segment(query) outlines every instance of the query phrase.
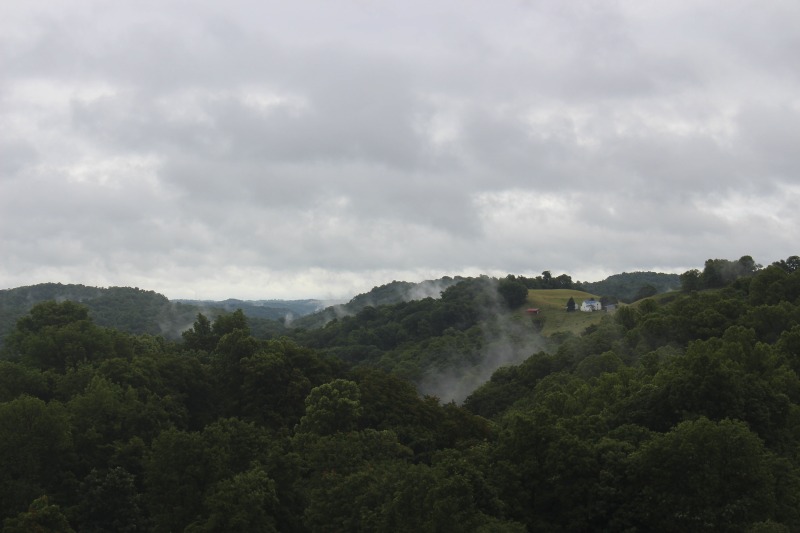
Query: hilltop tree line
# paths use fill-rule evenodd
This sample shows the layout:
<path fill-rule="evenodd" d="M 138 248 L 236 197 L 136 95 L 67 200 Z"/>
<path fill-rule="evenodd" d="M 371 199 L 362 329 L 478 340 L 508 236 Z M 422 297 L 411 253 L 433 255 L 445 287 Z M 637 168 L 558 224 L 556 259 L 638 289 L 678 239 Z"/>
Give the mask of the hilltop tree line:
<path fill-rule="evenodd" d="M 708 259 L 705 263 L 703 270 L 693 269 L 680 275 L 681 289 L 687 291 L 720 288 L 730 284 L 741 277 L 751 276 L 763 266 L 755 263 L 751 256 L 747 255 L 736 261 L 732 261 L 724 259 Z M 800 263 L 800 258 L 794 256 L 773 265 L 790 272 Z"/>
<path fill-rule="evenodd" d="M 6 339 L 0 367 L 0 513 L 5 531 L 693 531 L 800 531 L 800 262 L 794 256 L 770 266 L 745 269 L 713 289 L 694 288 L 620 308 L 580 335 L 561 334 L 520 364 L 501 368 L 460 406 L 419 395 L 394 364 L 384 368 L 386 354 L 413 353 L 403 364 L 420 365 L 444 343 L 463 355 L 486 340 L 480 329 L 514 305 L 517 279 L 476 278 L 445 289 L 441 299 L 373 307 L 319 329 L 297 331 L 295 338 L 256 339 L 242 311 L 209 318 L 200 313 L 180 340 L 119 331 L 95 324 L 86 307 L 71 301 L 35 305 Z M 376 361 L 363 355 L 376 341 L 382 353 Z M 711 267 L 722 272 L 726 263 L 715 260 Z"/>
<path fill-rule="evenodd" d="M 79 302 L 87 308 L 94 322 L 98 325 L 110 327 L 131 333 L 147 333 L 153 335 L 160 335 L 173 339 L 179 339 L 181 330 L 190 324 L 200 309 L 195 306 L 170 301 L 164 296 L 155 292 L 132 287 L 118 287 L 98 288 L 75 284 L 69 285 L 58 283 L 45 283 L 37 285 L 0 291 L 0 346 L 3 342 L 5 334 L 11 331 L 19 317 L 27 313 L 34 303 L 51 300 Z"/>
<path fill-rule="evenodd" d="M 200 312 L 212 319 L 221 314 L 241 309 L 247 314 L 253 336 L 267 339 L 289 334 L 296 329 L 307 330 L 322 327 L 333 319 L 354 315 L 366 307 L 379 307 L 428 298 L 437 299 L 441 293 L 453 285 L 469 280 L 467 277 L 446 277 L 416 283 L 393 281 L 356 296 L 346 304 L 336 305 L 310 314 L 322 302 L 311 300 L 286 301 L 264 300 L 254 302 L 237 300 L 213 301 L 185 300 L 170 301 L 164 296 L 155 292 L 129 287 L 114 287 L 102 288 L 74 284 L 48 283 L 12 289 L 0 290 L 0 346 L 19 318 L 28 312 L 34 304 L 49 300 L 79 302 L 89 308 L 89 315 L 96 324 L 136 334 L 143 333 L 163 336 L 171 340 L 180 339 L 180 335 Z M 514 306 L 524 303 L 528 289 L 566 289 L 573 288 L 604 296 L 604 302 L 631 301 L 678 288 L 677 275 L 638 272 L 618 274 L 595 283 L 573 282 L 569 275 L 554 276 L 547 270 L 539 276 L 531 277 L 510 275 L 497 281 L 504 298 Z"/>
<path fill-rule="evenodd" d="M 651 272 L 633 272 L 612 275 L 602 281 L 594 282 L 577 282 L 575 288 L 594 294 L 602 295 L 614 301 L 629 303 L 658 294 L 672 291 L 681 288 L 680 277 L 676 274 L 671 274 Z"/>

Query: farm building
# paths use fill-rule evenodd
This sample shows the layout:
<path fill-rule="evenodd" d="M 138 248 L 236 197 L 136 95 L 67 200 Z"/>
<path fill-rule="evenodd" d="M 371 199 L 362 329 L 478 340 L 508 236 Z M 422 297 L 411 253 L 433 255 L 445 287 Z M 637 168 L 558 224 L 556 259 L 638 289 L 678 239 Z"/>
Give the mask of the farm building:
<path fill-rule="evenodd" d="M 602 306 L 601 302 L 593 299 L 588 299 L 583 301 L 581 305 L 580 310 L 584 312 L 589 312 L 598 311 L 602 310 Z"/>

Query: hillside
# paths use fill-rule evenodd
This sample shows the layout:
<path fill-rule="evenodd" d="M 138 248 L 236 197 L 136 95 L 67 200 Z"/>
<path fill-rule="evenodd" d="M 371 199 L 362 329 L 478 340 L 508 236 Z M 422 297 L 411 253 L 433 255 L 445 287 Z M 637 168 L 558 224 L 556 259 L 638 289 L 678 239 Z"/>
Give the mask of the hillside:
<path fill-rule="evenodd" d="M 91 287 L 75 284 L 46 283 L 0 291 L 0 341 L 14 326 L 17 320 L 38 303 L 51 300 L 58 301 L 71 301 L 80 303 L 88 308 L 90 317 L 100 326 L 111 327 L 128 333 L 159 335 L 174 339 L 180 338 L 180 332 L 190 326 L 200 308 L 194 306 L 170 301 L 164 296 L 155 292 L 132 287 L 111 287 L 107 288 Z"/>
<path fill-rule="evenodd" d="M 569 333 L 578 334 L 584 331 L 587 327 L 599 323 L 606 312 L 582 312 L 578 311 L 569 313 L 565 310 L 569 299 L 573 298 L 578 307 L 584 299 L 597 298 L 597 296 L 584 291 L 572 289 L 540 289 L 528 291 L 527 308 L 540 308 L 540 313 L 535 316 L 543 321 L 543 328 L 540 332 L 545 336 L 550 336 L 557 333 Z M 525 308 L 517 311 L 522 314 L 527 314 Z"/>
<path fill-rule="evenodd" d="M 211 318 L 240 309 L 250 318 L 254 333 L 263 338 L 283 333 L 285 319 L 314 313 L 326 303 L 320 300 L 267 300 L 247 301 L 232 299 L 222 301 L 170 300 L 157 292 L 128 287 L 93 287 L 76 284 L 45 283 L 0 291 L 0 346 L 4 336 L 13 329 L 17 320 L 38 303 L 51 300 L 58 301 L 72 301 L 87 306 L 90 316 L 96 324 L 135 334 L 161 335 L 169 339 L 179 339 L 183 331 L 191 326 L 200 311 Z"/>
<path fill-rule="evenodd" d="M 467 279 L 444 290 L 440 296 L 365 308 L 318 328 L 291 330 L 293 338 L 256 339 L 241 311 L 196 321 L 179 343 L 127 334 L 95 324 L 85 306 L 66 301 L 37 304 L 19 320 L 0 356 L 0 512 L 4 531 L 339 531 L 800 531 L 800 358 L 800 261 L 790 264 L 774 264 L 713 288 L 664 294 L 618 308 L 615 313 L 565 313 L 568 297 L 580 301 L 589 294 L 570 290 L 523 290 L 528 297 L 522 306 L 508 283 L 485 277 Z M 111 290 L 112 299 L 164 304 L 157 295 Z M 535 318 L 563 321 L 550 344 L 537 332 Z M 539 307 L 540 315 L 527 315 L 526 307 Z M 90 290 L 86 302 L 100 297 Z"/>
<path fill-rule="evenodd" d="M 445 276 L 439 279 L 420 282 L 393 281 L 356 296 L 346 303 L 331 305 L 322 309 L 326 302 L 314 299 L 298 300 L 246 300 L 230 299 L 218 301 L 179 299 L 170 301 L 164 296 L 155 292 L 132 287 L 93 287 L 76 284 L 47 283 L 4 290 L 0 290 L 0 345 L 4 335 L 14 327 L 16 320 L 37 303 L 49 300 L 78 302 L 87 306 L 93 319 L 97 324 L 132 333 L 146 333 L 174 339 L 180 338 L 180 333 L 191 325 L 198 311 L 212 318 L 224 312 L 232 312 L 240 308 L 250 319 L 255 335 L 264 338 L 285 334 L 289 325 L 294 328 L 312 329 L 321 327 L 332 320 L 356 314 L 366 307 L 377 307 L 428 298 L 439 298 L 441 292 L 466 278 Z M 637 291 L 644 282 L 657 283 L 660 289 L 678 276 L 652 273 L 633 273 L 612 276 L 601 282 L 580 285 L 583 290 L 598 295 L 628 294 Z M 544 333 L 548 335 L 563 330 L 576 332 L 585 324 L 592 324 L 598 317 L 575 318 L 567 322 L 555 315 L 545 326 Z M 530 301 L 531 306 L 544 308 L 551 305 L 546 301 L 540 303 Z M 576 300 L 584 298 L 585 293 L 578 290 Z M 553 292 L 553 298 L 557 299 L 559 292 Z"/>
<path fill-rule="evenodd" d="M 296 328 L 307 328 L 311 329 L 321 327 L 332 320 L 347 316 L 355 315 L 366 307 L 376 307 L 429 298 L 439 298 L 443 291 L 465 279 L 461 277 L 446 277 L 435 280 L 427 280 L 415 283 L 395 280 L 383 285 L 374 287 L 368 292 L 357 295 L 346 303 L 329 306 L 319 311 L 294 320 L 292 326 Z"/>
<path fill-rule="evenodd" d="M 579 289 L 601 296 L 612 297 L 624 302 L 631 302 L 639 299 L 640 293 L 646 295 L 662 293 L 680 289 L 681 284 L 679 275 L 653 272 L 624 272 L 619 274 L 612 275 L 605 279 L 597 282 L 583 282 L 576 284 Z"/>

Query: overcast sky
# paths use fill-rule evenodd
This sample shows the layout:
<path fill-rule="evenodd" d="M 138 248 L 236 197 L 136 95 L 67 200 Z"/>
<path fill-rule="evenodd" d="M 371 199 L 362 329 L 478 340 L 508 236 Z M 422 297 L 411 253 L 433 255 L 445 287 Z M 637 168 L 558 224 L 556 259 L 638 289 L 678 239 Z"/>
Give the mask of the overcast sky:
<path fill-rule="evenodd" d="M 796 0 L 543 1 L 427 0 L 177 1 L 6 0 L 0 3 L 0 289 L 45 282 L 137 286 L 177 298 L 347 298 L 393 280 L 419 281 L 447 275 L 568 273 L 575 280 L 594 281 L 622 271 L 651 270 L 680 273 L 711 258 L 737 259 L 747 253 L 763 264 L 799 253 L 800 189 L 800 3 Z"/>

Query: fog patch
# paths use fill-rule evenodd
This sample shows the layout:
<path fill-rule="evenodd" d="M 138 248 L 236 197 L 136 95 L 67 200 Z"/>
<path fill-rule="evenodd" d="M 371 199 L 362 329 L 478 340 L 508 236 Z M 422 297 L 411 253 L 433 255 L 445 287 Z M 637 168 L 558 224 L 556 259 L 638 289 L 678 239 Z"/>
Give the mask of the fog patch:
<path fill-rule="evenodd" d="M 417 389 L 421 394 L 434 396 L 445 402 L 462 403 L 471 393 L 488 380 L 497 369 L 504 366 L 519 364 L 535 353 L 545 349 L 546 343 L 541 335 L 540 330 L 529 317 L 509 312 L 497 290 L 498 280 L 488 277 L 484 287 L 482 317 L 478 324 L 466 332 L 456 333 L 468 336 L 463 343 L 453 342 L 443 352 L 427 354 L 428 359 L 439 363 L 428 368 L 417 382 Z M 463 349 L 458 349 L 459 344 L 463 344 Z"/>
<path fill-rule="evenodd" d="M 348 302 L 343 304 L 332 305 L 309 316 L 307 320 L 298 320 L 298 325 L 309 327 L 323 327 L 332 321 L 355 315 L 362 310 L 368 307 L 379 307 L 385 305 L 390 305 L 428 298 L 440 298 L 443 291 L 465 279 L 459 276 L 452 278 L 447 276 L 436 280 L 427 280 L 416 283 L 395 280 L 387 284 L 374 287 L 369 292 L 357 295 Z"/>
<path fill-rule="evenodd" d="M 175 326 L 166 322 L 159 323 L 159 326 L 162 331 L 162 335 L 167 338 L 176 339 L 182 338 L 183 332 L 193 329 L 195 320 L 185 323 L 179 326 Z"/>
<path fill-rule="evenodd" d="M 546 348 L 546 343 L 532 323 L 522 317 L 514 318 L 502 314 L 494 320 L 487 322 L 480 326 L 482 339 L 480 345 L 469 350 L 447 354 L 437 353 L 436 360 L 446 360 L 447 364 L 429 368 L 417 383 L 417 388 L 420 394 L 434 396 L 446 403 L 451 401 L 460 404 L 474 391 L 486 382 L 496 370 L 504 366 L 519 364 L 532 355 Z"/>
<path fill-rule="evenodd" d="M 452 278 L 447 277 L 437 280 L 427 280 L 416 284 L 407 290 L 403 301 L 408 301 L 419 300 L 430 297 L 430 298 L 439 299 L 443 291 L 459 281 Z"/>
<path fill-rule="evenodd" d="M 183 332 L 193 328 L 198 314 L 202 313 L 206 316 L 213 316 L 220 313 L 209 309 L 195 306 L 187 305 L 179 302 L 171 301 L 159 311 L 158 318 L 158 325 L 161 335 L 169 339 L 180 339 Z"/>

